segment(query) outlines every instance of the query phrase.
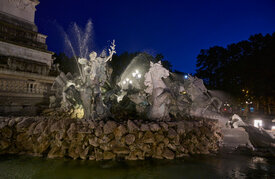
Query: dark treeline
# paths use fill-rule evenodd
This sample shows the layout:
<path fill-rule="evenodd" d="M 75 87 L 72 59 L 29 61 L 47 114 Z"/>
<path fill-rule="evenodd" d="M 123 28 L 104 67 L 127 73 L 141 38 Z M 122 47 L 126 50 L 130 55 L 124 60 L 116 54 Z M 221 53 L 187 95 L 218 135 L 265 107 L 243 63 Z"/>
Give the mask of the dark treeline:
<path fill-rule="evenodd" d="M 257 102 L 257 106 L 261 103 L 270 108 L 271 103 L 274 103 L 275 91 L 275 32 L 272 35 L 268 34 L 264 36 L 261 34 L 257 34 L 252 36 L 247 40 L 231 44 L 226 47 L 215 46 L 205 50 L 201 50 L 200 54 L 197 57 L 196 72 L 196 76 L 203 79 L 208 87 L 211 89 L 218 89 L 226 91 L 240 98 L 248 96 Z M 243 94 L 245 91 L 246 95 Z"/>
<path fill-rule="evenodd" d="M 53 56 L 55 60 L 54 59 L 54 64 L 59 64 L 59 69 L 66 74 L 69 72 L 72 74 L 79 73 L 78 70 L 76 61 L 72 56 L 71 58 L 65 55 L 67 54 L 63 53 L 60 53 L 58 54 L 54 54 Z"/>

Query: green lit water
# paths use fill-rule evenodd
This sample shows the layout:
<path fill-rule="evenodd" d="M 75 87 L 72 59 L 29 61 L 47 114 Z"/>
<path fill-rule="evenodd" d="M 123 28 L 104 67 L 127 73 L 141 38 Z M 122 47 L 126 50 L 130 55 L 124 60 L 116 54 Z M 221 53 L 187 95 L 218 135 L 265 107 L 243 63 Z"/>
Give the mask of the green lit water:
<path fill-rule="evenodd" d="M 227 155 L 225 156 L 213 156 L 195 157 L 177 160 L 157 160 L 135 161 L 122 161 L 118 162 L 112 161 L 104 161 L 100 162 L 92 161 L 86 161 L 66 159 L 50 159 L 26 156 L 0 156 L 0 178 L 37 178 L 41 179 L 46 178 L 69 178 L 128 178 L 167 178 L 171 179 L 176 178 L 275 178 L 275 159 L 256 157 L 251 157 L 236 155 Z"/>

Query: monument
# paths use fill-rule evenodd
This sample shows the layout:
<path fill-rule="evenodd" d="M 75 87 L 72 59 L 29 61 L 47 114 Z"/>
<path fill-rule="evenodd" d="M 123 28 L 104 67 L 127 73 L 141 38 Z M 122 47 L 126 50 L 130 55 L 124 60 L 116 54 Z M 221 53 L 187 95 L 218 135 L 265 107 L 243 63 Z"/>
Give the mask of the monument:
<path fill-rule="evenodd" d="M 39 33 L 37 27 L 34 22 L 36 7 L 40 2 L 37 0 L 1 0 L 0 3 L 0 115 L 10 115 L 14 114 L 18 115 L 27 114 L 35 114 L 41 105 L 42 104 L 48 101 L 47 95 L 55 78 L 49 76 L 50 69 L 53 61 L 52 57 L 53 53 L 47 50 L 46 40 L 47 36 Z"/>

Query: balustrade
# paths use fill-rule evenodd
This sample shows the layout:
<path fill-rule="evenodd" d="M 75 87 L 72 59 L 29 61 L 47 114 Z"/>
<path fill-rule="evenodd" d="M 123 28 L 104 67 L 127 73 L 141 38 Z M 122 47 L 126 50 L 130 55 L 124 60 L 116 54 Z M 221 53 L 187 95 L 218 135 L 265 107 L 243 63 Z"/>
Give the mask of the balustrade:
<path fill-rule="evenodd" d="M 14 80 L 0 79 L 0 94 L 1 92 L 10 93 L 29 94 L 43 94 L 47 92 L 49 84 L 45 84 L 36 82 L 30 81 Z"/>

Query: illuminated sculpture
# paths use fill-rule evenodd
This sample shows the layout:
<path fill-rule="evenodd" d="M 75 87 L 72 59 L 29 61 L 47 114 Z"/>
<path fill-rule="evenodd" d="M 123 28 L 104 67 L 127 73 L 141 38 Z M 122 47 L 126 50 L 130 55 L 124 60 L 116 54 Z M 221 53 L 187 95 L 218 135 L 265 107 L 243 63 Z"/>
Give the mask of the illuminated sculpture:
<path fill-rule="evenodd" d="M 78 109 L 82 106 L 84 113 L 84 119 L 100 119 L 106 116 L 108 112 L 103 102 L 101 92 L 101 87 L 106 83 L 107 77 L 106 63 L 112 59 L 113 54 L 115 54 L 115 43 L 114 40 L 109 50 L 109 56 L 106 56 L 106 53 L 103 51 L 99 57 L 95 51 L 89 54 L 90 59 L 88 60 L 84 58 L 78 58 L 78 66 L 80 74 L 77 78 L 71 79 L 73 77 L 67 78 L 68 74 L 66 76 L 62 73 L 57 77 L 56 82 L 58 85 L 62 87 L 62 94 L 61 107 L 65 110 L 69 110 L 73 108 L 73 110 Z"/>
<path fill-rule="evenodd" d="M 184 83 L 184 90 L 185 88 L 187 94 L 191 100 L 192 102 L 190 111 L 191 115 L 198 116 L 203 116 L 206 110 L 207 110 L 211 107 L 209 106 L 213 107 L 217 111 L 215 112 L 219 112 L 222 105 L 222 101 L 218 98 L 216 97 L 212 97 L 209 93 L 206 87 L 204 86 L 203 81 L 203 80 L 196 77 L 192 77 L 190 74 L 187 79 L 186 75 L 184 78 L 186 79 Z"/>
<path fill-rule="evenodd" d="M 137 67 L 131 68 L 130 73 L 128 72 L 118 84 L 125 91 L 116 97 L 118 104 L 126 95 L 136 106 L 136 111 L 139 113 L 147 113 L 147 118 L 155 120 L 170 120 L 170 116 L 174 119 L 179 120 L 187 116 L 207 116 L 204 114 L 207 110 L 207 114 L 210 119 L 213 115 L 217 116 L 222 104 L 222 101 L 216 97 L 214 97 L 208 92 L 201 79 L 187 75 L 178 75 L 170 72 L 162 66 L 161 62 L 156 63 L 150 62 L 150 67 L 146 70 L 142 70 L 147 72 L 144 76 L 144 87 L 142 87 L 135 82 L 137 82 L 134 78 L 140 79 L 138 70 L 132 70 Z M 129 91 L 130 90 L 129 86 L 133 86 L 136 90 L 134 93 Z M 144 92 L 148 95 L 146 96 L 142 93 Z M 139 69 L 143 69 L 140 66 Z"/>
<path fill-rule="evenodd" d="M 162 79 L 163 78 L 167 78 L 169 75 L 169 71 L 162 66 L 160 60 L 158 63 L 154 63 L 150 62 L 150 67 L 149 71 L 144 75 L 145 79 L 144 83 L 146 87 L 145 92 L 152 96 L 152 102 L 149 114 L 149 118 L 154 119 L 165 119 L 163 120 L 169 119 L 169 113 L 168 106 L 170 102 L 169 95 L 169 93 L 166 93 L 165 90 L 167 88 L 165 84 Z"/>
<path fill-rule="evenodd" d="M 145 69 L 132 64 L 129 69 L 123 72 L 124 75 L 116 87 L 109 88 L 103 95 L 101 89 L 106 89 L 104 85 L 109 84 L 108 70 L 106 65 L 111 59 L 115 51 L 115 45 L 113 41 L 108 57 L 104 51 L 99 57 L 95 52 L 90 53 L 89 60 L 82 58 L 77 59 L 79 72 L 80 76 L 74 77 L 68 74 L 61 73 L 56 80 L 58 86 L 60 99 L 57 94 L 55 98 L 51 97 L 51 107 L 57 106 L 58 102 L 61 104 L 61 108 L 67 111 L 82 111 L 82 115 L 76 116 L 77 112 L 73 114 L 78 118 L 93 119 L 102 119 L 110 115 L 115 115 L 127 100 L 133 104 L 130 110 L 135 109 L 137 115 L 146 116 L 150 119 L 155 120 L 168 120 L 172 119 L 179 120 L 187 116 L 201 116 L 213 118 L 213 114 L 217 116 L 223 102 L 210 94 L 204 85 L 201 79 L 187 75 L 182 76 L 170 72 L 162 66 L 161 62 L 155 63 L 149 60 Z M 126 115 L 132 115 L 132 113 L 127 113 L 127 109 L 123 108 Z M 203 113 L 207 111 L 207 115 Z M 147 73 L 143 75 L 146 71 Z"/>
<path fill-rule="evenodd" d="M 94 117 L 104 117 L 107 111 L 105 106 L 102 100 L 101 90 L 100 89 L 105 83 L 107 78 L 106 69 L 106 63 L 110 60 L 111 60 L 114 53 L 116 53 L 115 50 L 115 42 L 113 41 L 111 48 L 110 50 L 109 48 L 109 56 L 106 57 L 104 50 L 103 53 L 99 56 L 98 57 L 96 52 L 91 52 L 89 56 L 90 58 L 89 62 L 87 59 L 80 58 L 78 61 L 80 65 L 81 64 L 83 84 L 84 87 L 82 91 L 82 98 L 85 117 L 86 119 L 90 118 L 94 119 Z"/>

